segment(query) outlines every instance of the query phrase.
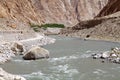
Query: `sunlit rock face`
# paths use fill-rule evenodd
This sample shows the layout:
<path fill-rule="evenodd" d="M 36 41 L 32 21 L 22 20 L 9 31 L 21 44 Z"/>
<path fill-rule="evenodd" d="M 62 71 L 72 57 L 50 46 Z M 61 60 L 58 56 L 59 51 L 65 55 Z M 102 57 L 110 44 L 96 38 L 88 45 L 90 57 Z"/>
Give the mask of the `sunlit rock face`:
<path fill-rule="evenodd" d="M 109 0 L 108 4 L 105 6 L 97 16 L 99 17 L 104 16 L 115 13 L 116 12 L 120 11 L 120 0 Z"/>
<path fill-rule="evenodd" d="M 46 23 L 61 23 L 67 25 L 65 26 L 70 26 L 74 25 L 80 20 L 86 20 L 91 19 L 98 14 L 103 7 L 107 4 L 108 0 L 0 0 L 0 18 L 4 18 L 22 21 L 22 22 L 33 23 L 41 23 L 39 24 Z"/>
<path fill-rule="evenodd" d="M 87 20 L 92 19 L 101 11 L 103 7 L 107 4 L 108 0 L 77 0 L 79 1 L 78 4 L 78 15 L 79 13 L 78 18 L 80 20 Z"/>

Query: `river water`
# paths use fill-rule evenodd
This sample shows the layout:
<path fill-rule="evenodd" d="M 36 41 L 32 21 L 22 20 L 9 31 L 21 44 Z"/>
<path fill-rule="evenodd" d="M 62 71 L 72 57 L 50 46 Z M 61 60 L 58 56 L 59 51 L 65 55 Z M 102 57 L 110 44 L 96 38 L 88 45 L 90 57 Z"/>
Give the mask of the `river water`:
<path fill-rule="evenodd" d="M 50 36 L 57 39 L 56 42 L 56 43 L 44 46 L 42 46 L 50 51 L 50 57 L 51 58 L 47 59 L 32 61 L 25 61 L 21 59 L 23 58 L 19 56 L 10 62 L 3 65 L 0 65 L 6 71 L 11 73 L 20 75 L 24 77 L 28 80 L 120 80 L 120 75 L 119 77 L 120 71 L 120 64 L 116 64 L 105 62 L 106 63 L 101 63 L 101 60 L 94 60 L 91 58 L 91 54 L 94 53 L 98 53 L 109 50 L 113 47 L 120 47 L 120 43 L 108 42 L 104 41 L 82 40 L 84 39 L 66 37 L 58 36 Z"/>

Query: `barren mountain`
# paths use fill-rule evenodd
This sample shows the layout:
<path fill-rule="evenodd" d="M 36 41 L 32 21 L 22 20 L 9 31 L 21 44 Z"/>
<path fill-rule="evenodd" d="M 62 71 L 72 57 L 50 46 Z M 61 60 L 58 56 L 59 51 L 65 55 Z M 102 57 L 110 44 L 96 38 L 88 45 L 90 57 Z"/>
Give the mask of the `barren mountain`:
<path fill-rule="evenodd" d="M 94 19 L 89 20 L 85 21 L 81 21 L 76 25 L 71 28 L 69 28 L 63 29 L 61 33 L 64 34 L 68 35 L 73 36 L 81 37 L 89 39 L 98 39 L 105 40 L 116 41 L 120 41 L 120 10 L 119 12 L 120 8 L 119 3 L 120 5 L 120 0 L 110 0 L 106 6 L 101 11 L 98 16 L 100 17 L 97 17 Z"/>
<path fill-rule="evenodd" d="M 40 23 L 38 24 L 47 23 L 61 23 L 66 25 L 67 26 L 71 26 L 75 24 L 79 21 L 82 20 L 86 20 L 91 19 L 99 13 L 103 7 L 107 4 L 108 0 L 0 0 L 0 18 L 3 18 L 18 21 L 30 23 Z"/>

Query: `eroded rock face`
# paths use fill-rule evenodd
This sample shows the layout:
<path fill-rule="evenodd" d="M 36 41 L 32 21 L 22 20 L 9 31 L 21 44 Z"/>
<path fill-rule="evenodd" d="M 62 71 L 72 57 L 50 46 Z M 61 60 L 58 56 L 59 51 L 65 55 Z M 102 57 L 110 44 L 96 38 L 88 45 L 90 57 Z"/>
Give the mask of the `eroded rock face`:
<path fill-rule="evenodd" d="M 101 11 L 103 7 L 107 4 L 108 0 L 78 0 L 78 19 L 81 20 L 87 20 L 92 19 Z"/>
<path fill-rule="evenodd" d="M 116 12 L 120 11 L 120 7 L 119 3 L 120 5 L 120 0 L 109 0 L 108 4 L 107 4 L 97 16 L 98 17 L 104 16 L 115 13 Z"/>
<path fill-rule="evenodd" d="M 0 0 L 0 17 L 3 18 L 12 19 L 21 21 L 31 23 L 29 22 L 36 23 L 41 23 L 39 24 L 46 23 L 61 23 L 67 25 L 65 26 L 70 26 L 74 25 L 80 20 L 86 20 L 91 19 L 98 14 L 101 9 L 105 6 L 108 0 L 10 0 L 8 1 L 4 0 Z"/>

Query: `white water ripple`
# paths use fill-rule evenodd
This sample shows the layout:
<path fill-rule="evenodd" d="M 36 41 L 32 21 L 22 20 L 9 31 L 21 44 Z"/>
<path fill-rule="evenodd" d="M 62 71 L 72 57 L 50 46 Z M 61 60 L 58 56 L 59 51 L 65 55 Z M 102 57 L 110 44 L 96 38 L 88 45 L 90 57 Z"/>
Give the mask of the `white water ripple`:
<path fill-rule="evenodd" d="M 65 57 L 53 58 L 49 59 L 49 62 L 53 62 L 51 63 L 56 62 L 63 62 L 75 59 L 78 59 L 80 57 L 78 56 L 63 56 Z"/>

